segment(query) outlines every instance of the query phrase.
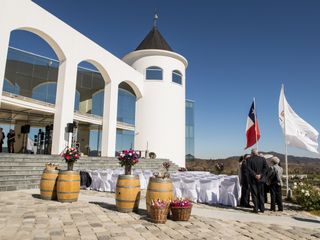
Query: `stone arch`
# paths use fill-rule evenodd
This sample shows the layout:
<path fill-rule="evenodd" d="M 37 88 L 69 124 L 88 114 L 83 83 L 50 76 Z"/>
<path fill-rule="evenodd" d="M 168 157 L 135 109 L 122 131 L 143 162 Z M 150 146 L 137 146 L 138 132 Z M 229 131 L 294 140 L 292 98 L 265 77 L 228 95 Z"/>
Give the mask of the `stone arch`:
<path fill-rule="evenodd" d="M 81 60 L 78 64 L 78 65 L 82 62 L 87 62 L 91 64 L 99 71 L 102 76 L 104 80 L 105 84 L 107 84 L 111 82 L 111 79 L 109 74 L 105 68 L 97 61 L 92 59 L 83 59 L 85 60 Z"/>
<path fill-rule="evenodd" d="M 15 31 L 16 30 L 22 30 L 33 33 L 34 34 L 38 36 L 46 42 L 53 50 L 57 56 L 59 61 L 62 62 L 66 60 L 66 56 L 64 51 L 54 39 L 54 38 L 45 32 L 37 28 L 33 27 L 29 27 L 25 26 L 26 27 L 19 27 L 11 30 L 11 32 Z"/>
<path fill-rule="evenodd" d="M 129 85 L 132 89 L 137 99 L 137 100 L 141 98 L 142 96 L 142 95 L 141 91 L 135 83 L 129 80 L 127 80 L 123 81 L 123 82 Z"/>

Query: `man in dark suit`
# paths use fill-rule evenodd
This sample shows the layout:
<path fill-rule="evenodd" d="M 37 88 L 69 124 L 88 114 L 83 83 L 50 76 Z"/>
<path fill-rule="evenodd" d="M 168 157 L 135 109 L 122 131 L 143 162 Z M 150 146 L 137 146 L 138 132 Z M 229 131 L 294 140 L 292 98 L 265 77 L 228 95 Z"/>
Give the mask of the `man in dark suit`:
<path fill-rule="evenodd" d="M 258 151 L 256 149 L 252 149 L 252 155 L 247 160 L 247 167 L 249 174 L 249 182 L 252 198 L 252 199 L 254 206 L 254 212 L 257 213 L 259 208 L 262 213 L 263 213 L 265 209 L 264 206 L 264 184 L 266 181 L 266 175 L 268 168 L 267 162 L 266 162 L 265 158 L 262 157 L 258 155 Z"/>

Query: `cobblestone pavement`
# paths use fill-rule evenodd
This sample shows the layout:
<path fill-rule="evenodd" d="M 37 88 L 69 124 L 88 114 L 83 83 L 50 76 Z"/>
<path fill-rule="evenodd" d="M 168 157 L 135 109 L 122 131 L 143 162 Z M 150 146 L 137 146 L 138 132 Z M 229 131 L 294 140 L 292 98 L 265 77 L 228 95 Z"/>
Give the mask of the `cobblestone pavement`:
<path fill-rule="evenodd" d="M 139 214 L 135 213 L 126 214 L 117 212 L 114 204 L 102 201 L 103 197 L 111 199 L 115 195 L 108 193 L 100 193 L 86 190 L 82 190 L 79 201 L 74 203 L 61 203 L 54 201 L 47 201 L 39 199 L 39 190 L 34 190 L 30 191 L 22 191 L 0 192 L 0 239 L 21 239 L 25 240 L 30 239 L 66 239 L 70 240 L 75 239 L 115 239 L 119 240 L 132 239 L 163 239 L 278 239 L 320 239 L 320 228 L 283 225 L 276 223 L 265 223 L 250 221 L 216 219 L 214 216 L 210 217 L 201 217 L 194 213 L 189 222 L 176 222 L 168 220 L 166 224 L 154 224 L 148 221 L 145 210 L 140 210 Z M 197 203 L 194 210 L 199 209 L 210 211 L 211 206 L 199 205 Z M 304 214 L 297 216 L 307 221 L 320 224 L 319 219 L 304 219 Z M 240 213 L 241 215 L 241 210 L 229 209 L 221 209 L 231 214 Z M 262 216 L 244 212 L 243 214 L 244 218 L 251 216 L 255 218 Z M 285 215 L 294 214 L 286 210 Z M 280 216 L 278 221 L 283 221 Z"/>

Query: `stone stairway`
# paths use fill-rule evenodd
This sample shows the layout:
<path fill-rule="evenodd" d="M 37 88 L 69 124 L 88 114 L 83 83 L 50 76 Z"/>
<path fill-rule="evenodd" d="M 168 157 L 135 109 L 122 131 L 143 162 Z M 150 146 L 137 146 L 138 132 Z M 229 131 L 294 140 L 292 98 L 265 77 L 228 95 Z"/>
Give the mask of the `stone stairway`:
<path fill-rule="evenodd" d="M 59 156 L 47 155 L 15 154 L 10 154 L 0 153 L 0 191 L 8 191 L 22 189 L 26 189 L 39 188 L 40 179 L 46 163 L 54 163 L 59 165 L 61 169 L 67 169 L 67 165 L 63 159 Z M 81 157 L 74 165 L 74 169 L 77 170 L 113 169 L 120 167 L 116 158 L 108 157 Z M 162 163 L 169 160 L 163 159 L 146 159 L 142 158 L 139 162 L 133 169 L 149 169 L 153 171 L 163 171 Z M 174 172 L 178 170 L 178 166 L 172 163 L 170 171 Z"/>

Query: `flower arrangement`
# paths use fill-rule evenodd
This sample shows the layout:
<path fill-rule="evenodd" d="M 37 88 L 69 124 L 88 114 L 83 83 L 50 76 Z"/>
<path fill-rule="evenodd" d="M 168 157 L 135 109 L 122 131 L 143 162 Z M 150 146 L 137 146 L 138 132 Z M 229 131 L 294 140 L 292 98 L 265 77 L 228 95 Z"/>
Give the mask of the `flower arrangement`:
<path fill-rule="evenodd" d="M 67 147 L 66 149 L 61 155 L 65 160 L 67 162 L 68 166 L 68 170 L 72 171 L 73 169 L 73 163 L 77 161 L 80 157 L 80 155 L 79 151 L 75 148 L 71 147 Z"/>
<path fill-rule="evenodd" d="M 131 174 L 131 167 L 138 163 L 139 161 L 139 156 L 138 152 L 137 152 L 133 150 L 125 150 L 121 151 L 118 157 L 119 163 L 121 167 L 125 166 L 125 173 L 126 175 Z"/>
<path fill-rule="evenodd" d="M 309 184 L 305 184 L 302 182 L 298 183 L 294 182 L 293 189 L 293 191 L 294 201 L 298 204 L 304 209 L 309 211 L 310 210 L 320 210 L 320 190 L 313 186 Z"/>
<path fill-rule="evenodd" d="M 189 199 L 183 198 L 179 198 L 174 200 L 170 203 L 170 207 L 173 208 L 188 208 L 192 207 L 192 203 Z"/>
<path fill-rule="evenodd" d="M 151 206 L 155 208 L 167 208 L 169 206 L 169 202 L 162 200 L 159 199 L 155 200 L 151 200 Z"/>
<path fill-rule="evenodd" d="M 167 219 L 167 217 L 169 210 L 169 205 L 170 205 L 168 201 L 164 201 L 159 199 L 155 200 L 151 200 L 150 211 L 150 215 L 152 222 L 157 223 L 165 223 Z"/>
<path fill-rule="evenodd" d="M 166 171 L 167 172 L 168 172 L 171 165 L 172 164 L 168 161 L 164 162 L 162 163 L 164 164 L 162 164 Z"/>
<path fill-rule="evenodd" d="M 180 198 L 172 201 L 170 204 L 172 215 L 172 220 L 177 221 L 187 221 L 190 219 L 192 208 L 192 202 L 188 199 Z"/>

